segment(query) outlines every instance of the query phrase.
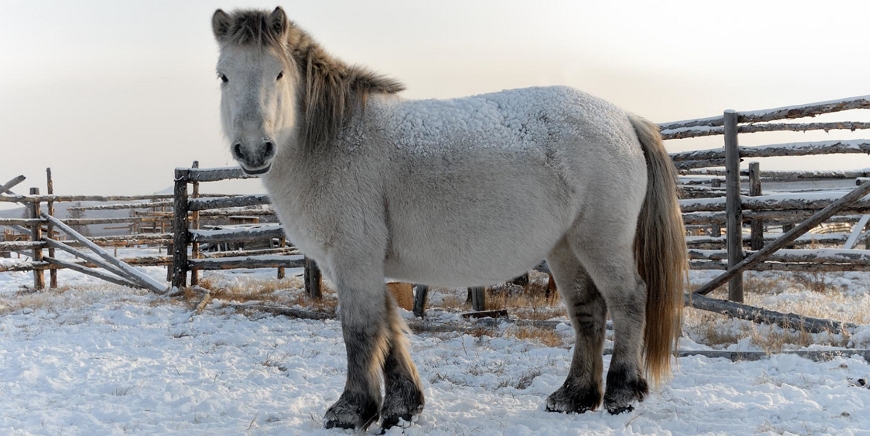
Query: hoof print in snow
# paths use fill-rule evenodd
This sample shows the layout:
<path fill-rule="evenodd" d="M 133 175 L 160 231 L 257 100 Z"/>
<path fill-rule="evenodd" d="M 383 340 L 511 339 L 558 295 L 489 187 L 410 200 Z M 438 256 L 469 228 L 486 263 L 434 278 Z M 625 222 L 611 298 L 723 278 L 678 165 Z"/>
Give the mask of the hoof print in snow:
<path fill-rule="evenodd" d="M 850 386 L 854 386 L 859 387 L 870 389 L 870 385 L 868 385 L 867 379 L 863 378 L 860 378 L 856 380 L 849 378 L 848 381 Z"/>

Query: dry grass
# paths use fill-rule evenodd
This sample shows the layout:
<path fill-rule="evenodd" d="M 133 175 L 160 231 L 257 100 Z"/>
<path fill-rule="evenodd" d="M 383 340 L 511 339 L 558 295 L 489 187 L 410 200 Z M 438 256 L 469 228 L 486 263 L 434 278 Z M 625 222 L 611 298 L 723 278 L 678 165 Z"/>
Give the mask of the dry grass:
<path fill-rule="evenodd" d="M 69 309 L 73 305 L 80 306 L 99 301 L 105 293 L 111 292 L 117 295 L 119 301 L 123 301 L 131 293 L 130 289 L 107 283 L 102 283 L 87 286 L 89 291 L 97 291 L 92 293 L 79 293 L 74 297 L 67 298 L 67 293 L 78 289 L 74 286 L 62 285 L 54 289 L 47 289 L 39 291 L 27 290 L 20 291 L 6 297 L 0 297 L 0 316 L 25 309 L 36 310 L 45 310 L 51 312 L 60 312 Z"/>
<path fill-rule="evenodd" d="M 810 272 L 806 273 L 795 273 L 793 277 L 795 283 L 811 291 L 824 294 L 830 291 L 830 284 L 826 274 L 818 272 Z"/>
<path fill-rule="evenodd" d="M 755 324 L 748 321 L 740 321 L 732 319 L 726 316 L 692 309 L 687 309 L 685 314 L 683 330 L 691 337 L 700 343 L 716 348 L 725 348 L 730 345 L 743 342 L 759 348 L 768 353 L 777 353 L 785 350 L 805 347 L 818 342 L 812 334 L 804 330 L 797 331 L 779 326 L 762 324 Z M 849 337 L 829 336 L 822 340 L 826 345 L 845 346 Z"/>
<path fill-rule="evenodd" d="M 278 304 L 290 307 L 300 306 L 321 312 L 334 313 L 338 303 L 336 292 L 328 282 L 324 280 L 321 288 L 323 297 L 319 300 L 308 298 L 304 291 L 302 279 L 298 277 L 279 279 L 248 277 L 243 277 L 229 281 L 219 278 L 206 278 L 200 280 L 198 287 L 209 291 L 207 298 L 203 300 L 203 294 L 193 287 L 185 289 L 184 294 L 181 298 L 192 308 L 197 308 L 212 299 L 217 299 L 239 303 L 257 302 Z"/>
<path fill-rule="evenodd" d="M 513 326 L 505 329 L 505 335 L 513 337 L 522 340 L 538 342 L 546 346 L 553 347 L 560 347 L 564 345 L 562 337 L 557 334 L 554 330 L 546 328 L 542 328 L 530 326 Z"/>
<path fill-rule="evenodd" d="M 808 317 L 830 319 L 864 325 L 870 323 L 870 311 L 862 309 L 870 306 L 870 295 L 851 295 L 835 285 L 837 273 L 749 273 L 744 280 L 745 304 L 785 313 L 795 313 Z M 730 318 L 726 316 L 687 308 L 684 318 L 684 331 L 696 341 L 714 347 L 723 347 L 743 341 L 771 353 L 813 345 L 847 346 L 851 337 L 847 331 L 837 335 L 827 333 L 817 334 L 785 328 L 776 325 L 758 324 Z M 724 286 L 713 294 L 714 298 L 727 298 Z"/>

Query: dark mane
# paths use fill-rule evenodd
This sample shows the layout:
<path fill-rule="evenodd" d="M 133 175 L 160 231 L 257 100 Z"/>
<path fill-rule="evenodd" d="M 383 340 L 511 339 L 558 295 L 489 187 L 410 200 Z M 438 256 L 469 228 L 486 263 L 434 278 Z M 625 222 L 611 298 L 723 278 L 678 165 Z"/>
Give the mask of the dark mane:
<path fill-rule="evenodd" d="M 284 17 L 283 11 L 279 8 L 271 13 L 259 10 L 238 10 L 229 15 L 218 10 L 213 21 L 216 37 L 221 44 L 252 45 L 274 48 L 277 52 L 288 56 L 296 66 L 298 73 L 298 104 L 301 114 L 300 142 L 306 147 L 316 147 L 334 138 L 345 123 L 357 110 L 363 110 L 370 94 L 395 94 L 405 89 L 401 82 L 376 73 L 365 67 L 348 64 L 330 55 L 305 31 Z M 224 14 L 219 20 L 218 14 Z"/>

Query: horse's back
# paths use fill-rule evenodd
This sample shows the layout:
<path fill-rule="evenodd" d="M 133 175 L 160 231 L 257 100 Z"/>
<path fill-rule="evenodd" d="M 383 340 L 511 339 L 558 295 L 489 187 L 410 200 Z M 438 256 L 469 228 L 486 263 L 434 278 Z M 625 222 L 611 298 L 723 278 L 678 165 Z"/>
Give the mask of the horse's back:
<path fill-rule="evenodd" d="M 600 210 L 606 216 L 625 213 L 637 216 L 646 183 L 644 156 L 625 112 L 607 102 L 567 87 L 519 89 L 450 100 L 392 101 L 383 113 L 389 115 L 381 124 L 393 155 L 385 189 L 390 239 L 385 269 L 390 276 L 422 283 L 457 286 L 494 283 L 527 270 L 546 256 L 585 211 Z"/>

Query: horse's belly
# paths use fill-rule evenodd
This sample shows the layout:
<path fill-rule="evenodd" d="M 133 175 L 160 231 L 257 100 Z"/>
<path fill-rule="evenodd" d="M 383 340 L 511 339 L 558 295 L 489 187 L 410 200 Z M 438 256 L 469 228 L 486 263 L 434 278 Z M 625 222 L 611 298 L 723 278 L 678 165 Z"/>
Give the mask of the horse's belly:
<path fill-rule="evenodd" d="M 572 222 L 570 208 L 562 204 L 554 209 L 552 204 L 548 207 L 527 198 L 510 207 L 487 204 L 478 204 L 464 209 L 451 209 L 453 213 L 436 213 L 423 207 L 418 207 L 395 214 L 391 222 L 390 244 L 385 261 L 385 275 L 393 279 L 438 286 L 468 286 L 487 285 L 505 281 L 529 271 L 541 261 L 565 234 Z"/>

